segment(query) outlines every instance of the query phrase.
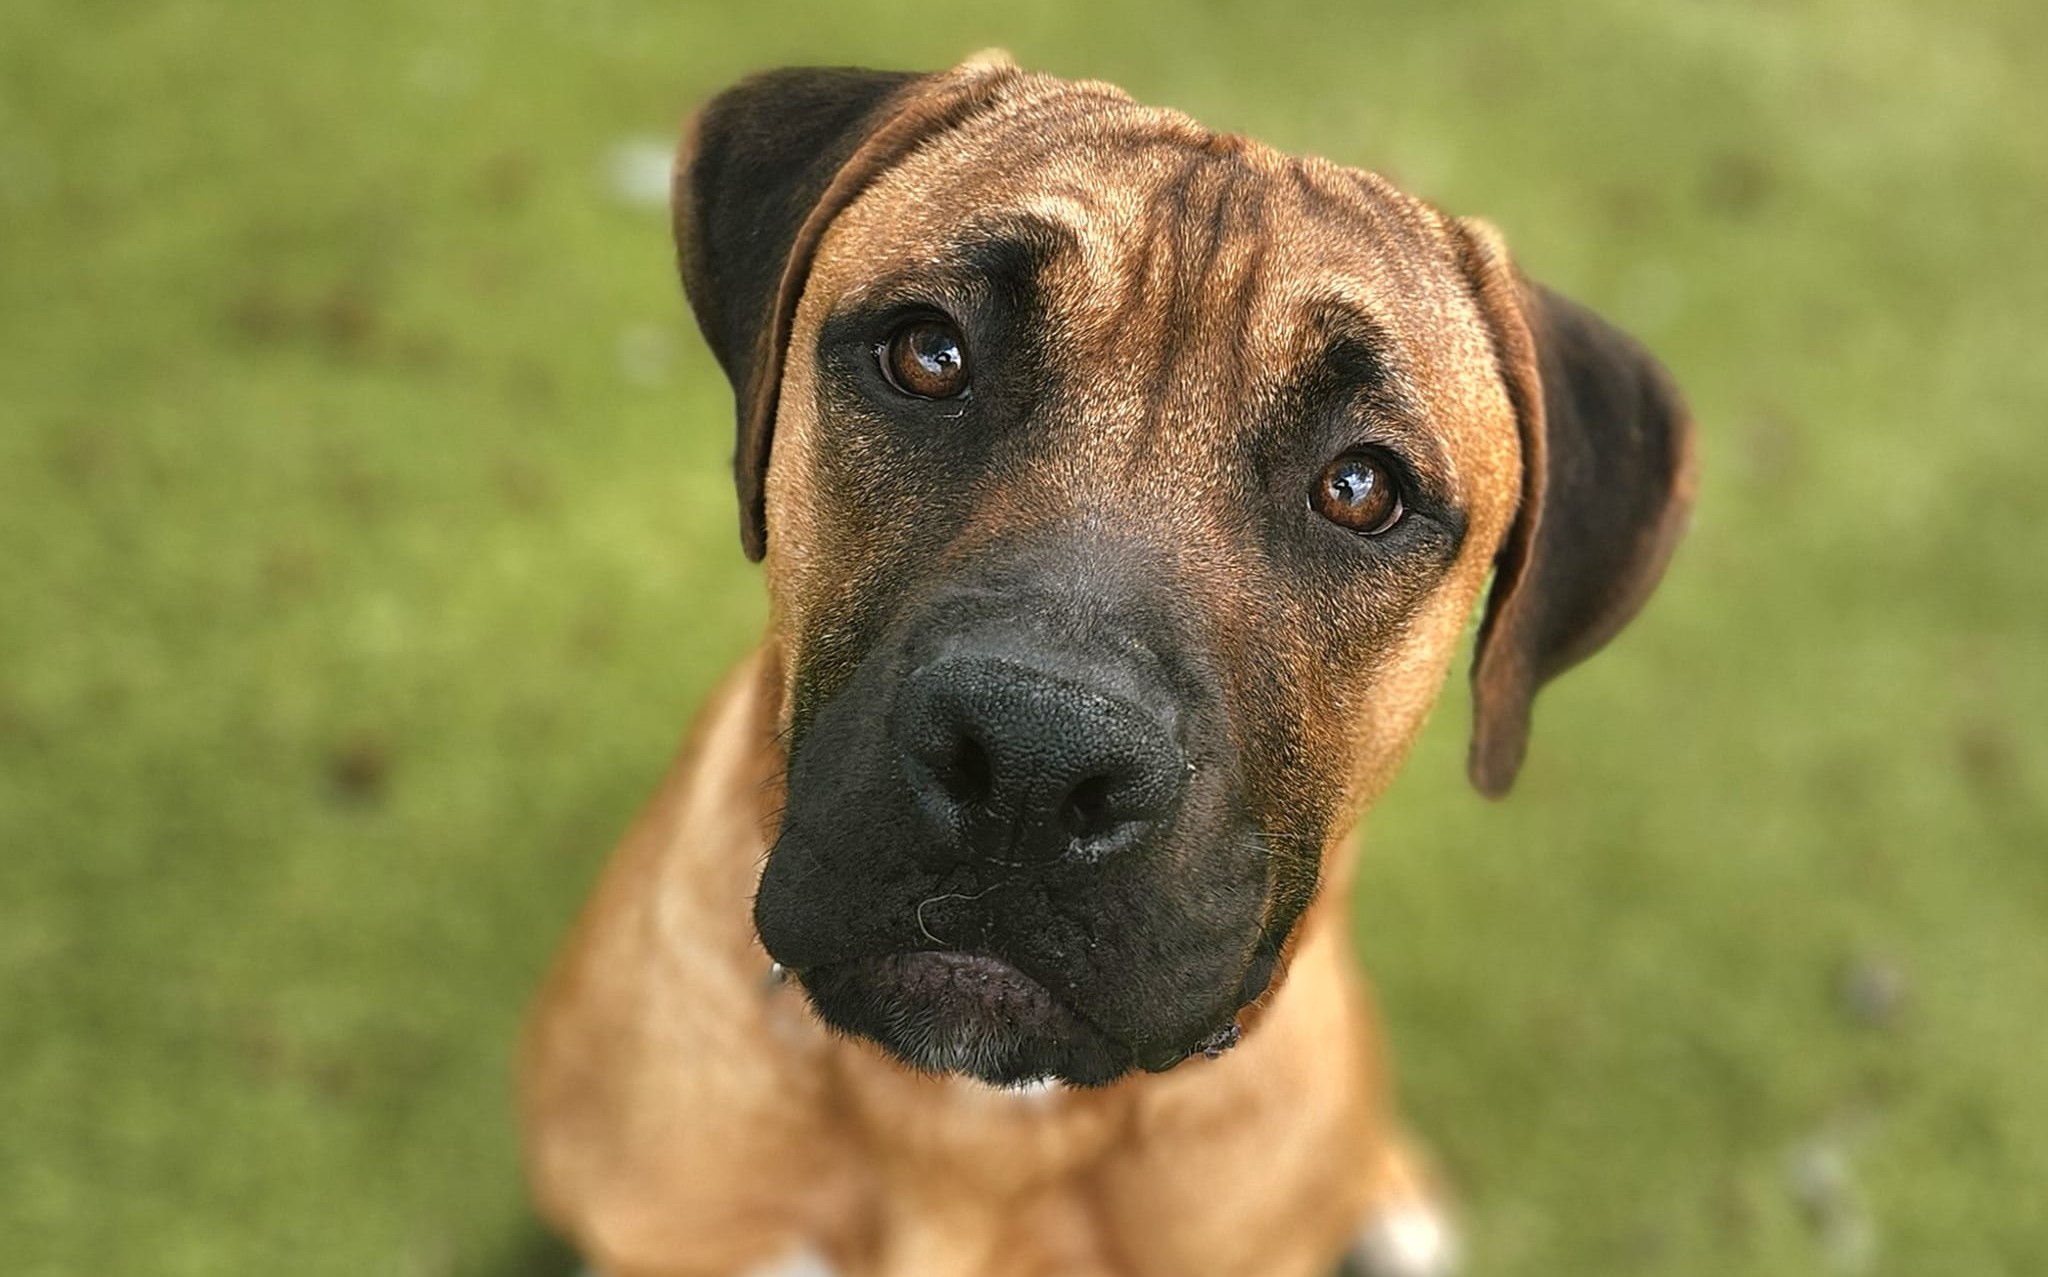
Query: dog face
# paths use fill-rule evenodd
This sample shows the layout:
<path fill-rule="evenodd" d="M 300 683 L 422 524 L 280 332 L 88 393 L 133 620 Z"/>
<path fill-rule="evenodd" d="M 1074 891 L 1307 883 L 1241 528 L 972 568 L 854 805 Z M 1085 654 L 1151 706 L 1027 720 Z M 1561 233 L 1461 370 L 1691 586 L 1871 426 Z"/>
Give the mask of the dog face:
<path fill-rule="evenodd" d="M 740 480 L 750 550 L 765 548 L 784 683 L 788 802 L 755 901 L 758 932 L 832 1025 L 873 1039 L 912 1065 L 1012 1083 L 1049 1075 L 1090 1085 L 1228 1044 L 1238 1015 L 1276 980 L 1288 940 L 1356 814 L 1388 781 L 1435 695 L 1489 570 L 1501 566 L 1481 651 L 1475 778 L 1497 791 L 1513 773 L 1535 683 L 1605 640 L 1660 571 L 1683 500 L 1683 414 L 1652 362 L 1595 319 L 1520 285 L 1486 228 L 1457 223 L 1372 176 L 1278 154 L 1095 85 L 1068 84 L 984 61 L 933 78 L 799 71 L 748 82 L 706 108 L 678 175 L 679 232 L 686 286 L 741 399 Z M 1589 386 L 1601 426 L 1576 425 Z"/>

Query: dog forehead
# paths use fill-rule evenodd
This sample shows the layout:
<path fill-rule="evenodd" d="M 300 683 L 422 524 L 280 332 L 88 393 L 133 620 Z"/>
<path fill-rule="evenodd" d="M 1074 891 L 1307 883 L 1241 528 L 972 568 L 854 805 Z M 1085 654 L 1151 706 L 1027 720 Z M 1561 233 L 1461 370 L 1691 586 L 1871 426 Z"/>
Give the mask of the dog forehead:
<path fill-rule="evenodd" d="M 1000 227 L 1034 223 L 1055 231 L 1070 248 L 1059 265 L 1112 292 L 1140 264 L 1172 269 L 1195 246 L 1258 254 L 1275 280 L 1326 280 L 1360 300 L 1429 282 L 1428 266 L 1448 266 L 1440 215 L 1375 174 L 1287 154 L 1241 136 L 1215 133 L 1178 111 L 1142 106 L 1106 86 L 1028 77 L 1001 105 L 945 130 L 880 175 L 835 221 L 820 258 L 853 267 L 847 284 L 941 261 L 961 246 Z"/>
<path fill-rule="evenodd" d="M 1111 86 L 1024 75 L 991 108 L 932 138 L 875 179 L 835 220 L 822 242 L 798 316 L 796 336 L 814 333 L 829 309 L 959 260 L 964 246 L 1024 225 L 1050 232 L 1060 247 L 1043 261 L 1048 317 L 1067 338 L 1107 341 L 1104 365 L 1137 369 L 1170 348 L 1182 359 L 1176 374 L 1193 398 L 1217 404 L 1222 388 L 1201 384 L 1228 363 L 1281 376 L 1319 355 L 1322 337 L 1312 320 L 1337 309 L 1363 320 L 1386 341 L 1403 382 L 1445 444 L 1466 489 L 1513 492 L 1519 459 L 1512 415 L 1486 328 L 1458 265 L 1448 218 L 1377 175 L 1211 131 L 1183 113 L 1140 105 Z M 1201 358 L 1204 346 L 1231 352 L 1229 360 Z"/>

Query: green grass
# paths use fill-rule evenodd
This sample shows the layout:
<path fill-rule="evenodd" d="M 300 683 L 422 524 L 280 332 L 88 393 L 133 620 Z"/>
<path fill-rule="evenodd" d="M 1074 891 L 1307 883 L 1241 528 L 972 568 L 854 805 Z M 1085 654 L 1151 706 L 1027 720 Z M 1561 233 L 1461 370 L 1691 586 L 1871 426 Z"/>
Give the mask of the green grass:
<path fill-rule="evenodd" d="M 673 285 L 664 218 L 609 194 L 605 155 L 622 138 L 667 137 L 690 104 L 749 68 L 797 60 L 935 66 L 994 43 L 1036 68 L 1107 78 L 1220 125 L 1384 170 L 1455 210 L 1494 217 L 1532 270 L 1638 331 L 1676 370 L 1703 422 L 1706 479 L 1693 535 L 1645 620 L 1543 700 L 1531 764 L 1511 802 L 1488 807 L 1462 784 L 1464 698 L 1453 689 L 1399 787 L 1368 823 L 1360 942 L 1382 988 L 1408 1106 L 1461 1191 L 1478 1275 L 1827 1273 L 1828 1241 L 1790 1187 L 1800 1149 L 1834 1148 L 1877 1229 L 1872 1274 L 2036 1273 L 2048 1246 L 2048 476 L 2046 9 L 2013 1 L 1413 6 L 1015 3 L 1007 14 L 898 3 L 788 10 L 643 2 L 270 4 L 0 0 L 0 1247 L 18 1274 L 535 1274 L 507 1119 L 507 1054 L 524 999 L 609 845 L 654 783 L 702 691 L 764 622 L 758 575 L 740 559 L 727 478 L 729 401 Z M 1858 962 L 1896 970 L 1906 995 L 1886 1025 L 1847 1015 L 1838 986 Z"/>

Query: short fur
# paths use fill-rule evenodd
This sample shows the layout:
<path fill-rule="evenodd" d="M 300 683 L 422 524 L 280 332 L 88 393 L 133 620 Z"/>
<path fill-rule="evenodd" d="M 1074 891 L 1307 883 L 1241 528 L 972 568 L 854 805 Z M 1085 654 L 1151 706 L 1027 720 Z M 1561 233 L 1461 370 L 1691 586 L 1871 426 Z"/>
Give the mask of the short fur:
<path fill-rule="evenodd" d="M 747 80 L 703 108 L 678 159 L 675 214 L 683 280 L 708 342 L 734 383 L 743 543 L 768 565 L 770 636 L 716 696 L 655 802 L 615 857 L 544 990 L 529 1031 L 522 1095 L 530 1172 L 542 1209 L 614 1277 L 734 1274 L 802 1246 L 852 1277 L 1327 1273 L 1363 1223 L 1426 1199 L 1426 1178 L 1397 1136 L 1366 994 L 1349 955 L 1350 828 L 1393 776 L 1435 696 L 1491 573 L 1475 665 L 1474 782 L 1499 795 L 1520 765 L 1536 689 L 1607 641 L 1641 606 L 1674 546 L 1690 496 L 1690 421 L 1668 377 L 1642 349 L 1586 310 L 1520 278 L 1491 228 L 1450 218 L 1371 174 L 1280 154 L 1096 85 L 1027 74 L 993 55 L 932 76 L 798 69 Z M 1186 789 L 1129 850 L 1104 860 L 967 858 L 925 823 L 901 753 L 911 684 L 962 659 L 1039 672 L 1160 717 L 1187 761 Z M 879 379 L 872 352 L 897 316 L 942 309 L 965 331 L 977 380 L 960 401 L 906 401 Z M 1317 519 L 1301 497 L 1330 456 L 1367 444 L 1403 458 L 1410 511 L 1371 541 Z M 970 1016 L 950 1008 L 987 977 L 1006 991 Z M 1024 1095 L 986 1086 L 1049 1076 L 1071 1083 Z M 797 979 L 769 985 L 770 953 Z"/>

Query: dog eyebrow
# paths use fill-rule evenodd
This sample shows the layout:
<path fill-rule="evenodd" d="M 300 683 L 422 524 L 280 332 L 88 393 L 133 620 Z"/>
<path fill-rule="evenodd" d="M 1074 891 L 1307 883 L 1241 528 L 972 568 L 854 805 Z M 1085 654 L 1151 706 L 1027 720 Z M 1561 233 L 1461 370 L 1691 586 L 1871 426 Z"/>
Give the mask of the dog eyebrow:
<path fill-rule="evenodd" d="M 1307 306 L 1307 330 L 1322 343 L 1321 362 L 1374 389 L 1398 389 L 1406 380 L 1397 347 L 1386 327 L 1366 310 L 1342 295 L 1329 295 Z"/>
<path fill-rule="evenodd" d="M 1428 413 L 1415 389 L 1407 360 L 1387 327 L 1354 300 L 1334 293 L 1308 305 L 1306 325 L 1317 350 L 1308 364 L 1310 378 L 1332 383 L 1388 437 L 1416 472 L 1416 477 L 1447 505 L 1455 504 L 1458 484 L 1455 463 L 1427 424 Z"/>
<path fill-rule="evenodd" d="M 1311 353 L 1305 365 L 1313 377 L 1333 382 L 1383 414 L 1412 420 L 1424 415 L 1407 360 L 1390 330 L 1367 310 L 1347 297 L 1331 295 L 1308 305 L 1305 326 Z"/>
<path fill-rule="evenodd" d="M 1080 236 L 1074 227 L 1050 217 L 1029 211 L 1009 211 L 980 218 L 967 224 L 949 246 L 949 255 L 991 274 L 1022 268 L 1034 275 L 1061 254 L 1079 251 Z"/>
<path fill-rule="evenodd" d="M 1015 301 L 1027 297 L 1054 258 L 1079 250 L 1079 238 L 1073 228 L 1051 218 L 1028 212 L 990 214 L 966 223 L 914 268 L 899 270 L 848 293 L 847 302 L 858 307 L 885 306 L 901 302 L 942 299 L 960 303 L 989 294 Z"/>

